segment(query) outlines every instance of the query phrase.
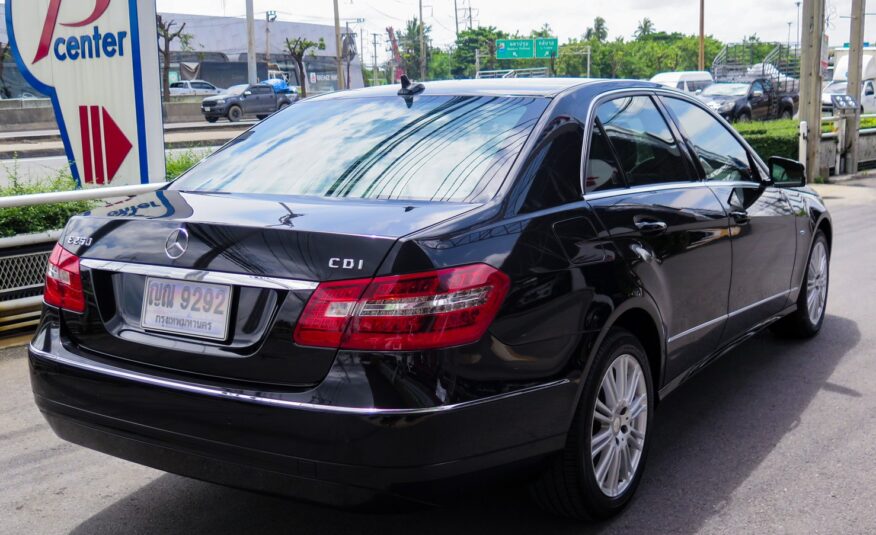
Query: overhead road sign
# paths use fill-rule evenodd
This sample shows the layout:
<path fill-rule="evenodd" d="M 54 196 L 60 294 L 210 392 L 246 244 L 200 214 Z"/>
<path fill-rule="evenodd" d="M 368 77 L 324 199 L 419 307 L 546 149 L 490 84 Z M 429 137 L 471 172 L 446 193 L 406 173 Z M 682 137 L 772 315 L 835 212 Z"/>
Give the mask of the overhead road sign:
<path fill-rule="evenodd" d="M 73 177 L 84 187 L 111 185 L 116 186 L 165 181 L 163 132 L 155 25 L 156 15 L 155 2 L 130 0 L 5 0 L 6 22 L 13 54 L 20 70 L 30 84 L 51 98 Z"/>
<path fill-rule="evenodd" d="M 559 49 L 558 39 L 554 38 L 539 38 L 537 39 L 501 39 L 496 41 L 496 53 L 497 59 L 503 60 L 547 58 L 556 57 Z"/>

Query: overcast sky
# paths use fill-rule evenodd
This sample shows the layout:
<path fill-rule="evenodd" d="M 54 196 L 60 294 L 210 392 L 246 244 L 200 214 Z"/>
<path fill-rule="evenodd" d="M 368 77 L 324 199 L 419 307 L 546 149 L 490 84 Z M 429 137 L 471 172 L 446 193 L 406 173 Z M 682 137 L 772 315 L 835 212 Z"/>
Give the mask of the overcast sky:
<path fill-rule="evenodd" d="M 611 38 L 622 36 L 629 39 L 641 19 L 648 16 L 659 30 L 692 34 L 698 32 L 699 0 L 456 0 L 460 10 L 460 26 L 467 24 L 468 9 L 471 5 L 475 25 L 491 25 L 512 33 L 518 30 L 524 33 L 547 22 L 562 42 L 581 35 L 597 16 L 606 18 Z M 706 32 L 725 42 L 734 42 L 755 33 L 764 40 L 787 41 L 791 21 L 791 41 L 796 41 L 797 21 L 797 0 L 706 0 Z M 405 20 L 417 15 L 418 0 L 340 0 L 341 19 L 365 19 L 364 24 L 353 24 L 357 31 L 364 27 L 369 45 L 372 33 L 380 33 L 382 40 L 387 26 L 403 27 Z M 286 0 L 255 0 L 256 17 L 264 17 L 266 10 L 276 10 L 281 19 L 328 24 L 333 24 L 332 0 L 313 0 L 293 2 Z M 235 16 L 244 16 L 245 0 L 157 0 L 158 11 Z M 424 19 L 433 29 L 433 43 L 440 46 L 452 43 L 454 35 L 454 0 L 424 0 Z M 850 14 L 852 0 L 827 0 L 831 26 L 828 31 L 832 45 L 841 45 L 849 39 L 849 19 L 839 18 Z M 869 17 L 865 40 L 876 42 L 876 17 Z M 370 61 L 371 47 L 367 48 L 365 59 Z"/>

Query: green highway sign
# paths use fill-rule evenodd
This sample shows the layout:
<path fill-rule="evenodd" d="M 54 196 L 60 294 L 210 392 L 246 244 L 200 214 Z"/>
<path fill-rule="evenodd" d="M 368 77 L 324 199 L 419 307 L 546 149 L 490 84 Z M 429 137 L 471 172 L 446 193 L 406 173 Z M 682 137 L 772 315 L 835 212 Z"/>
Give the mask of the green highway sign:
<path fill-rule="evenodd" d="M 496 58 L 502 60 L 548 58 L 555 57 L 558 53 L 559 43 L 557 38 L 539 38 L 535 39 L 501 39 L 496 41 Z"/>
<path fill-rule="evenodd" d="M 535 57 L 540 58 L 549 58 L 558 56 L 559 43 L 557 38 L 540 38 L 535 40 Z"/>
<path fill-rule="evenodd" d="M 497 59 L 532 59 L 534 56 L 534 44 L 533 40 L 513 39 L 496 40 L 496 49 Z"/>

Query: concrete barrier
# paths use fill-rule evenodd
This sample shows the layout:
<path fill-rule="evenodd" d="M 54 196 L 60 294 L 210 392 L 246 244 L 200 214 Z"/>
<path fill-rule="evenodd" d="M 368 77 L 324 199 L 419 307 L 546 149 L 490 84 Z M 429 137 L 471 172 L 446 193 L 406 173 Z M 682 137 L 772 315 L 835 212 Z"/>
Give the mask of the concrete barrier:
<path fill-rule="evenodd" d="M 2 99 L 0 103 L 0 132 L 22 132 L 40 130 L 53 130 L 58 128 L 50 99 Z M 182 97 L 178 99 L 174 98 L 170 103 L 164 104 L 164 121 L 166 124 L 205 121 L 200 109 L 201 97 Z"/>

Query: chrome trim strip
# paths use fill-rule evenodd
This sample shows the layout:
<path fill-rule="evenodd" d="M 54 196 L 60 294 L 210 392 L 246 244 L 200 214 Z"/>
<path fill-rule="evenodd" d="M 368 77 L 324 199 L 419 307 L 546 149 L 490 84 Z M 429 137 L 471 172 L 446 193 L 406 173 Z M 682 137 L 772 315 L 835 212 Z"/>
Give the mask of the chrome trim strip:
<path fill-rule="evenodd" d="M 314 290 L 318 286 L 317 282 L 254 275 L 198 270 L 182 268 L 91 259 L 84 258 L 79 264 L 90 269 L 164 278 L 200 282 L 292 291 Z"/>
<path fill-rule="evenodd" d="M 726 315 L 720 316 L 702 324 L 696 326 L 683 332 L 673 336 L 667 339 L 667 344 L 670 344 L 682 338 L 692 334 L 698 331 L 713 325 L 723 320 L 729 319 L 750 310 L 776 299 L 786 296 L 800 288 L 796 288 L 787 290 L 734 311 Z"/>
<path fill-rule="evenodd" d="M 667 344 L 670 344 L 682 338 L 692 334 L 700 330 L 704 329 L 722 321 L 727 319 L 727 315 L 719 317 L 702 324 L 696 326 L 683 332 L 671 337 L 667 340 Z"/>
<path fill-rule="evenodd" d="M 322 412 L 372 416 L 395 415 L 424 415 L 447 412 L 505 399 L 567 384 L 570 380 L 564 379 L 482 399 L 434 407 L 410 409 L 387 409 L 350 407 L 323 405 L 265 397 L 263 391 L 257 394 L 239 390 L 226 389 L 155 377 L 102 364 L 98 364 L 83 358 L 70 358 L 45 352 L 29 344 L 29 349 L 33 354 L 50 361 L 92 372 L 149 385 L 190 393 L 262 405 Z"/>
<path fill-rule="evenodd" d="M 743 313 L 755 308 L 768 302 L 779 298 L 784 297 L 791 293 L 791 289 L 784 291 L 780 293 L 744 307 L 737 310 L 728 314 L 728 318 L 731 318 L 735 316 Z"/>

